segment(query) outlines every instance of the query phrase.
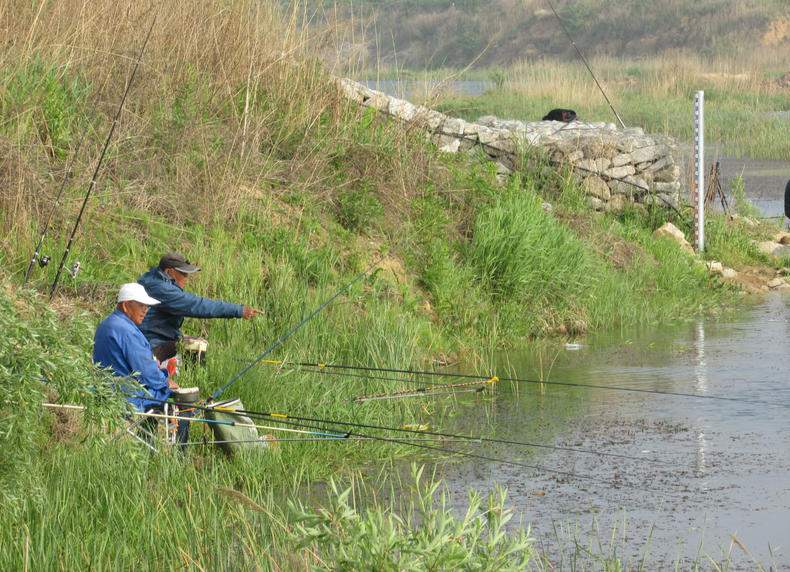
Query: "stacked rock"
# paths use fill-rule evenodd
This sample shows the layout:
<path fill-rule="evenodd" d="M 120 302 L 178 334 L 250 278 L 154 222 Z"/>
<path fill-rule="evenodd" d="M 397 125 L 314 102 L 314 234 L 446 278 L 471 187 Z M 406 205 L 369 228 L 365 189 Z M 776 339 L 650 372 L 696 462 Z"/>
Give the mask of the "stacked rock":
<path fill-rule="evenodd" d="M 553 165 L 570 168 L 578 179 L 591 207 L 599 210 L 620 211 L 628 204 L 678 206 L 681 188 L 681 170 L 676 163 L 677 143 L 667 136 L 646 135 L 641 128 L 620 129 L 610 123 L 589 123 L 578 121 L 567 123 L 551 121 L 524 122 L 513 120 L 501 120 L 491 116 L 482 117 L 476 122 L 468 122 L 385 94 L 348 79 L 340 79 L 339 84 L 342 93 L 355 102 L 402 121 L 424 128 L 441 151 L 450 153 L 482 151 L 490 159 L 497 162 L 497 171 L 501 178 L 509 175 L 516 165 L 518 153 L 529 147 L 544 149 Z"/>

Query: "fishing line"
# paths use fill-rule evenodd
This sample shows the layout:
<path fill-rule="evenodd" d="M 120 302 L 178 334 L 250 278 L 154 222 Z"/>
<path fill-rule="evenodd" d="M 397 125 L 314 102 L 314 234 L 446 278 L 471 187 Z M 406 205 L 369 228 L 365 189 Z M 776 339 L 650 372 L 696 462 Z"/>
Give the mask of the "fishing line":
<path fill-rule="evenodd" d="M 755 400 L 751 400 L 713 395 L 707 395 L 629 387 L 544 380 L 510 377 L 499 377 L 499 381 L 522 384 L 550 385 L 629 392 L 715 400 L 760 405 L 777 405 L 787 408 L 787 404 Z M 480 380 L 489 379 L 491 376 L 486 376 L 471 374 L 388 368 L 381 368 L 366 366 L 356 366 L 341 364 L 282 362 L 283 365 L 294 366 L 305 368 L 313 368 L 305 371 L 318 372 L 325 369 L 333 369 L 381 372 L 463 379 L 476 379 Z M 400 381 L 416 383 L 426 383 L 421 381 L 412 381 L 404 378 Z"/>
<path fill-rule="evenodd" d="M 233 376 L 229 381 L 214 392 L 211 396 L 211 400 L 216 400 L 229 388 L 273 351 L 279 347 L 313 318 L 342 294 L 351 288 L 351 286 L 365 277 L 376 268 L 382 257 L 381 255 L 378 259 L 365 270 L 356 275 L 353 279 L 336 292 L 290 330 L 281 336 L 272 344 L 267 348 L 253 361 Z"/>
<path fill-rule="evenodd" d="M 90 197 L 96 185 L 99 172 L 115 130 L 129 92 L 131 88 L 145 50 L 153 31 L 158 15 L 158 6 L 150 26 L 137 58 L 133 69 L 112 123 L 106 139 L 89 185 L 84 197 L 81 207 L 61 258 L 57 272 L 50 289 L 50 301 L 54 296 L 65 264 L 68 257 L 77 231 L 83 216 Z"/>
<path fill-rule="evenodd" d="M 521 441 L 509 440 L 423 430 L 416 430 L 403 427 L 393 427 L 308 417 L 293 416 L 288 414 L 272 412 L 266 412 L 238 409 L 224 409 L 220 406 L 207 407 L 190 404 L 182 404 L 186 407 L 192 407 L 198 410 L 228 412 L 240 414 L 253 418 L 265 418 L 275 422 L 293 426 L 328 431 L 323 427 L 303 424 L 304 422 L 397 432 L 415 435 L 439 437 L 461 440 L 469 442 L 504 444 L 553 450 L 639 461 L 663 465 L 670 465 L 670 463 L 656 459 L 641 457 L 576 448 Z M 146 398 L 150 401 L 162 403 L 173 403 L 169 401 Z"/>

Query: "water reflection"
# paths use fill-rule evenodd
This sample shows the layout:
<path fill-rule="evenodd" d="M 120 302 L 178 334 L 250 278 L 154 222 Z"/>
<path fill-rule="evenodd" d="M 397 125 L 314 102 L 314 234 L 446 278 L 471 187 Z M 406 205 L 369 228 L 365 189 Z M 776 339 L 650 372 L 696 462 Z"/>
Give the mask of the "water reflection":
<path fill-rule="evenodd" d="M 695 329 L 694 343 L 696 351 L 695 380 L 696 389 L 698 394 L 704 395 L 708 393 L 708 389 L 707 370 L 705 358 L 705 324 L 704 320 L 698 320 Z M 704 475 L 706 466 L 705 461 L 705 456 L 707 445 L 704 431 L 702 428 L 703 419 L 698 418 L 697 441 L 696 470 L 700 476 Z"/>

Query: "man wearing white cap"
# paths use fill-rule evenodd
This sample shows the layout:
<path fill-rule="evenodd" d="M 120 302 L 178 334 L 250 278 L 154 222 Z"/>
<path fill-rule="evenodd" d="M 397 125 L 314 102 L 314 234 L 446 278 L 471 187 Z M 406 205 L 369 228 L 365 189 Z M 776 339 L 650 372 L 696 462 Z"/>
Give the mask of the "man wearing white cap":
<path fill-rule="evenodd" d="M 160 369 L 148 341 L 139 328 L 150 306 L 157 305 L 159 301 L 149 296 L 142 285 L 138 283 L 128 283 L 122 285 L 118 293 L 116 309 L 98 325 L 94 338 L 93 359 L 100 367 L 111 368 L 115 376 L 133 379 L 143 386 L 143 391 L 133 391 L 128 400 L 141 412 L 153 407 L 161 406 L 161 402 L 170 396 L 171 390 L 178 387 L 175 383 L 169 380 L 166 372 Z"/>

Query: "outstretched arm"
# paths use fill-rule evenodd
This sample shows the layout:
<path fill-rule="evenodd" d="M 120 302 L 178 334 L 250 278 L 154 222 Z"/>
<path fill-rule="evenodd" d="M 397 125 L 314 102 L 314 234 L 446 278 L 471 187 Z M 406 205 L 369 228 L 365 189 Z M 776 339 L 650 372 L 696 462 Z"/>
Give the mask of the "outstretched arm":
<path fill-rule="evenodd" d="M 161 308 L 173 314 L 189 317 L 200 318 L 244 318 L 244 306 L 219 300 L 215 300 L 195 295 L 173 287 L 160 296 Z"/>

